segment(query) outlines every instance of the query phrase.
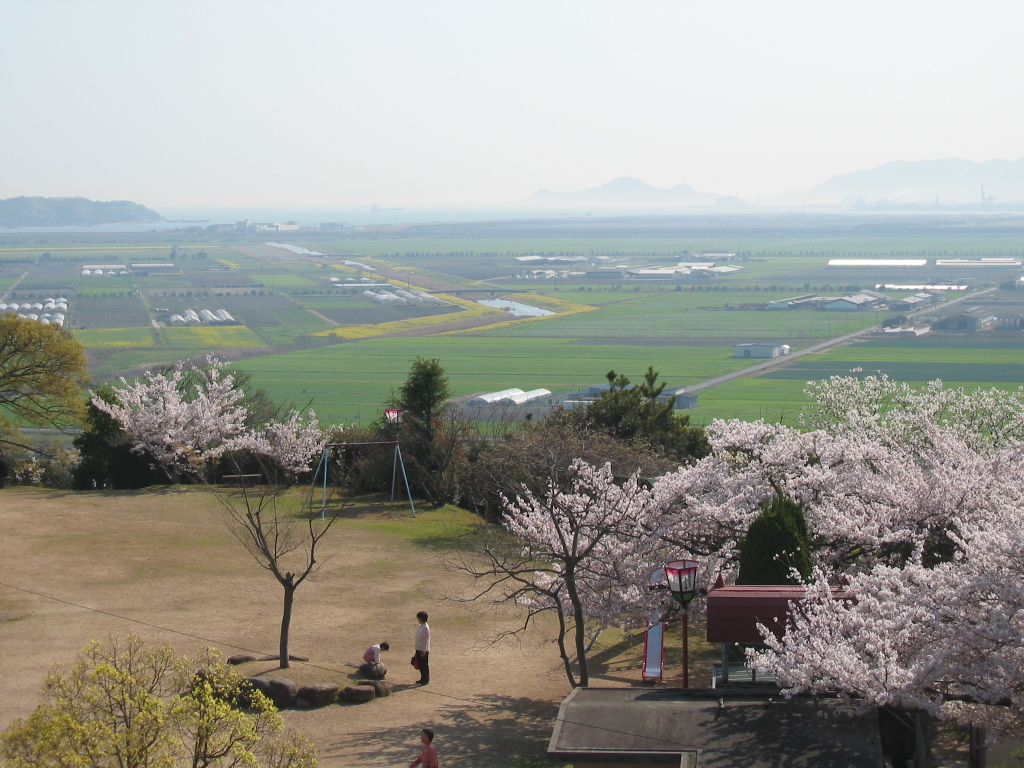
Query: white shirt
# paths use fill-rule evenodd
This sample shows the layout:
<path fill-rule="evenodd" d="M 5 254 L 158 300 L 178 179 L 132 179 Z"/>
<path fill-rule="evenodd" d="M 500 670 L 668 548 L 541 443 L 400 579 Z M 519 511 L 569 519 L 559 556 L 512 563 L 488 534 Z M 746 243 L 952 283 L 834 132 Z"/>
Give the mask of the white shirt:
<path fill-rule="evenodd" d="M 430 629 L 428 623 L 424 623 L 417 626 L 415 637 L 415 650 L 422 652 L 430 652 Z"/>

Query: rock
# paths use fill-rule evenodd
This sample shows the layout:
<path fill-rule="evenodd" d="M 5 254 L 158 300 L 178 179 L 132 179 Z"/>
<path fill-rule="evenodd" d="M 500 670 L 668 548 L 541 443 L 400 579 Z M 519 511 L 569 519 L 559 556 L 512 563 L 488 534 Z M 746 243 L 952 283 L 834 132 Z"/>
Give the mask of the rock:
<path fill-rule="evenodd" d="M 348 686 L 343 689 L 339 695 L 339 699 L 351 703 L 364 703 L 373 700 L 376 696 L 376 689 L 371 685 L 359 684 L 354 686 Z"/>
<path fill-rule="evenodd" d="M 270 679 L 262 676 L 256 676 L 248 678 L 248 683 L 256 690 L 270 698 Z"/>
<path fill-rule="evenodd" d="M 387 669 L 380 662 L 366 662 L 358 667 L 358 674 L 363 677 L 370 680 L 383 680 L 387 673 Z"/>
<path fill-rule="evenodd" d="M 269 678 L 268 685 L 269 691 L 266 693 L 278 709 L 283 709 L 293 705 L 297 697 L 298 691 L 298 686 L 293 681 L 283 678 Z"/>
<path fill-rule="evenodd" d="M 227 660 L 228 665 L 238 665 L 258 660 L 258 657 L 250 654 L 239 654 L 231 656 Z"/>
<path fill-rule="evenodd" d="M 376 698 L 380 698 L 390 696 L 392 692 L 392 684 L 383 680 L 365 680 L 357 684 L 361 687 L 363 686 L 372 687 L 374 688 Z"/>
<path fill-rule="evenodd" d="M 333 703 L 338 699 L 339 685 L 326 682 L 321 682 L 302 687 L 298 690 L 297 694 L 300 699 L 304 699 L 312 707 L 322 707 Z"/>

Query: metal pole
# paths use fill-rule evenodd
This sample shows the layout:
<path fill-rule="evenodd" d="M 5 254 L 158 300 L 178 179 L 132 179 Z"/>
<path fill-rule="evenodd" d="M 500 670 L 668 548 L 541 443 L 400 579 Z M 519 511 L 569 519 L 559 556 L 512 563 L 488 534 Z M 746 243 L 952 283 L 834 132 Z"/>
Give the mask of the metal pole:
<path fill-rule="evenodd" d="M 413 516 L 416 517 L 416 512 L 412 496 L 411 489 L 407 476 L 404 460 L 400 452 L 400 446 L 396 446 L 401 466 L 403 477 L 408 495 Z"/>
<path fill-rule="evenodd" d="M 393 459 L 393 471 L 391 489 L 390 505 L 393 509 L 397 472 L 397 468 L 399 457 L 399 447 L 396 443 Z"/>
<path fill-rule="evenodd" d="M 688 611 L 685 607 L 682 612 L 683 651 L 683 687 L 688 689 Z"/>
<path fill-rule="evenodd" d="M 323 520 L 325 517 L 325 513 L 327 497 L 327 486 L 328 464 L 328 448 L 324 447 L 322 455 L 321 462 L 324 471 L 321 516 Z"/>

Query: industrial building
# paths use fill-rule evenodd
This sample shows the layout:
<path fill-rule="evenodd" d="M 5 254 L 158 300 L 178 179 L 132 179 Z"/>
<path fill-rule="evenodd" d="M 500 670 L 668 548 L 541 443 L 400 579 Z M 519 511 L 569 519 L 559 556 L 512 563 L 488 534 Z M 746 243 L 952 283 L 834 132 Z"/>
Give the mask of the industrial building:
<path fill-rule="evenodd" d="M 995 329 L 997 322 L 997 317 L 982 307 L 975 307 L 959 313 L 942 318 L 932 325 L 934 330 L 951 331 L 970 331 L 975 332 Z"/>
<path fill-rule="evenodd" d="M 551 390 L 540 388 L 528 391 L 524 391 L 518 388 L 510 388 L 495 392 L 479 394 L 466 402 L 467 406 L 502 406 L 523 405 L 546 397 L 551 395 Z"/>
<path fill-rule="evenodd" d="M 734 358 L 741 358 L 773 359 L 781 356 L 788 355 L 791 351 L 791 346 L 784 344 L 779 344 L 771 342 L 753 342 L 749 343 L 743 343 L 735 345 L 734 352 Z"/>

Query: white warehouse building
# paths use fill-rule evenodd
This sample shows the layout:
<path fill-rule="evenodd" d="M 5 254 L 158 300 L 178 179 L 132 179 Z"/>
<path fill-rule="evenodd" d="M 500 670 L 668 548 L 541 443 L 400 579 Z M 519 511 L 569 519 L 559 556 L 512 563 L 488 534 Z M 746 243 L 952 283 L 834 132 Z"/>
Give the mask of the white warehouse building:
<path fill-rule="evenodd" d="M 792 348 L 789 345 L 766 342 L 754 342 L 752 343 L 743 343 L 735 345 L 734 352 L 734 358 L 747 358 L 772 359 L 789 354 Z"/>

